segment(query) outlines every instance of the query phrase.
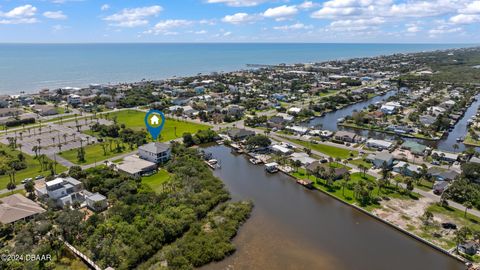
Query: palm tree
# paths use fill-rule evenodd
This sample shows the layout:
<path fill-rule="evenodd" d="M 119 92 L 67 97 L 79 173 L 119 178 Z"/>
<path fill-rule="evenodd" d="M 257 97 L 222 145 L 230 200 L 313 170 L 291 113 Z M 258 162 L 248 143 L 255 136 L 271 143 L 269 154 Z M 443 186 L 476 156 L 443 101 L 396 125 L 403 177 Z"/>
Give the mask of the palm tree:
<path fill-rule="evenodd" d="M 473 208 L 473 204 L 469 201 L 466 201 L 464 205 L 465 207 L 464 217 L 466 218 L 467 216 L 467 212 L 468 210 Z"/>
<path fill-rule="evenodd" d="M 366 176 L 366 172 L 368 168 L 362 164 L 361 164 L 357 167 L 362 171 L 363 174 L 363 178 L 367 177 Z"/>
<path fill-rule="evenodd" d="M 455 154 L 457 149 L 458 150 L 459 149 L 459 145 L 457 144 L 454 144 L 453 146 L 454 152 Z"/>

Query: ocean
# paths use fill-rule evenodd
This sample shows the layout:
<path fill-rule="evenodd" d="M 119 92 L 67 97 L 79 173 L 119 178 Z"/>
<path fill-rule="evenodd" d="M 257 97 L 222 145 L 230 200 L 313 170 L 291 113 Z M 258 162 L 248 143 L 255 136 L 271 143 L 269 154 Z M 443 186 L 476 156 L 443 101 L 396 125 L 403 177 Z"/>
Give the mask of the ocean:
<path fill-rule="evenodd" d="M 450 44 L 269 44 L 264 43 L 248 44 L 233 44 L 217 43 L 215 44 L 0 44 L 0 94 L 17 94 L 22 91 L 32 93 L 44 88 L 54 89 L 61 87 L 84 87 L 94 83 L 114 83 L 139 81 L 143 79 L 150 80 L 170 78 L 174 76 L 184 76 L 215 72 L 230 71 L 245 69 L 247 64 L 258 64 L 301 63 L 382 55 L 397 53 L 427 51 L 452 48 L 469 47 L 474 45 Z"/>

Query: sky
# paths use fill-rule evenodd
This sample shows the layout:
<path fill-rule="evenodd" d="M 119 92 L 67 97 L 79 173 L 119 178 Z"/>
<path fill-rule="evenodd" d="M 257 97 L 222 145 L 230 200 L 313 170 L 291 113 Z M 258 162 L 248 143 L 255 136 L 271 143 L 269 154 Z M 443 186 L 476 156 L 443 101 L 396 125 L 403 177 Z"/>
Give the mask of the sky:
<path fill-rule="evenodd" d="M 430 1 L 408 0 L 331 0 L 327 1 L 283 0 L 164 0 L 160 1 L 140 0 L 28 0 L 0 0 L 0 42 L 39 43 L 140 42 L 330 42 L 353 43 L 480 43 L 480 0 L 434 0 Z"/>

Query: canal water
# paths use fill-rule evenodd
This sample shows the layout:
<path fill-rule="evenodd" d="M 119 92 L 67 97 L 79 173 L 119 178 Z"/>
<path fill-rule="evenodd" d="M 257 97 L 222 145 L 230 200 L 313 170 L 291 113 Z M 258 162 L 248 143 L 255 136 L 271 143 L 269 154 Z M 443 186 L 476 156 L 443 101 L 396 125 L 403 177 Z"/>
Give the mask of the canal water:
<path fill-rule="evenodd" d="M 454 151 L 461 152 L 465 150 L 467 146 L 460 142 L 455 141 L 460 137 L 465 137 L 468 131 L 467 122 L 470 118 L 476 114 L 480 104 L 480 95 L 478 96 L 476 101 L 472 103 L 463 116 L 456 124 L 453 130 L 449 134 L 438 141 L 431 141 L 419 139 L 402 137 L 384 133 L 366 130 L 356 129 L 339 126 L 337 125 L 338 119 L 351 116 L 354 111 L 360 111 L 377 102 L 385 100 L 390 97 L 395 95 L 397 91 L 388 91 L 385 95 L 377 96 L 369 100 L 354 104 L 333 112 L 328 113 L 321 117 L 317 117 L 306 124 L 309 126 L 319 126 L 323 129 L 334 131 L 341 130 L 347 130 L 368 138 L 394 140 L 399 138 L 406 141 L 415 141 L 422 144 L 442 150 L 452 152 Z M 453 147 L 454 143 L 458 145 L 460 149 L 456 150 Z M 480 152 L 480 146 L 475 149 Z"/>
<path fill-rule="evenodd" d="M 243 225 L 234 240 L 237 251 L 231 256 L 220 262 L 201 267 L 206 270 L 235 269 L 260 269 L 264 270 L 291 269 L 379 270 L 431 269 L 440 270 L 458 270 L 466 268 L 459 262 L 420 242 L 415 240 L 376 220 L 318 191 L 308 190 L 297 184 L 289 177 L 280 173 L 271 175 L 266 173 L 263 166 L 251 165 L 246 157 L 232 154 L 229 148 L 222 146 L 213 146 L 204 150 L 211 153 L 220 161 L 222 168 L 215 171 L 215 175 L 223 180 L 234 200 L 252 200 L 255 205 L 251 218 Z"/>

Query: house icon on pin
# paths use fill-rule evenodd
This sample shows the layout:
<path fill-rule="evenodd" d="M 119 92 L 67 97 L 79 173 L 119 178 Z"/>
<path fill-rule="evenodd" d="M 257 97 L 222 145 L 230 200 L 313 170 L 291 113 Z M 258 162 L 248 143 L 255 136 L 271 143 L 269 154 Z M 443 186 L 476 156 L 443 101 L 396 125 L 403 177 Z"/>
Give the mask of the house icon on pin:
<path fill-rule="evenodd" d="M 159 124 L 159 120 L 160 120 L 158 116 L 157 115 L 153 115 L 150 119 L 150 124 L 153 125 L 157 125 Z"/>

